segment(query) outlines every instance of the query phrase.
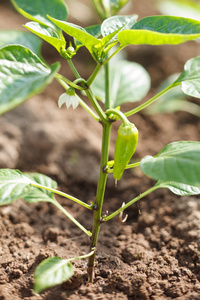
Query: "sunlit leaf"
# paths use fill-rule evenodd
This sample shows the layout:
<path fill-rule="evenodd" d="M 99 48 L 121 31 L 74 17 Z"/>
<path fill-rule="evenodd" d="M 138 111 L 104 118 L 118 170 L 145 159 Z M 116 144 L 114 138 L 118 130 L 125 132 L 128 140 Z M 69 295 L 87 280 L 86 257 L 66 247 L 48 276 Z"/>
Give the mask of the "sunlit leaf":
<path fill-rule="evenodd" d="M 118 33 L 118 39 L 122 47 L 124 47 L 130 44 L 148 44 L 152 45 L 173 44 L 173 45 L 183 43 L 187 41 L 195 39 L 200 37 L 200 22 L 198 21 L 186 18 L 170 16 L 153 16 L 149 17 L 146 17 L 137 22 L 133 26 L 131 30 L 124 30 Z"/>
<path fill-rule="evenodd" d="M 158 187 L 161 188 L 168 188 L 172 192 L 177 195 L 181 196 L 185 196 L 196 195 L 200 194 L 200 187 L 193 186 L 181 183 L 173 182 L 165 182 L 159 181 L 157 184 Z"/>
<path fill-rule="evenodd" d="M 85 31 L 89 34 L 98 39 L 101 35 L 101 27 L 98 23 L 98 25 L 95 25 L 84 28 Z M 76 50 L 77 50 L 84 45 L 76 39 L 74 39 L 74 42 L 76 46 Z"/>
<path fill-rule="evenodd" d="M 55 189 L 57 188 L 57 183 L 49 177 L 45 175 L 38 173 L 24 173 L 24 177 L 25 176 L 31 179 L 33 182 L 32 186 L 33 186 L 25 197 L 23 197 L 24 200 L 29 203 L 41 202 L 42 201 L 48 202 L 52 202 L 52 198 L 54 201 L 54 193 L 48 190 L 47 189 L 34 187 L 34 182 L 35 182 L 45 187 Z"/>
<path fill-rule="evenodd" d="M 191 59 L 187 61 L 184 67 L 184 71 L 174 83 L 174 85 L 182 83 L 181 84 L 181 88 L 184 93 L 193 97 L 200 98 L 200 56 Z"/>
<path fill-rule="evenodd" d="M 115 16 L 108 18 L 102 23 L 101 28 L 102 36 L 106 36 L 112 33 L 121 28 L 123 28 L 120 30 L 130 29 L 136 23 L 138 15 L 132 15 L 130 16 Z M 117 37 L 116 38 L 117 40 Z"/>
<path fill-rule="evenodd" d="M 146 70 L 140 65 L 136 63 L 125 61 L 116 61 L 110 66 L 110 70 L 111 98 L 111 107 L 116 107 L 128 102 L 135 102 L 139 101 L 146 95 L 149 90 L 150 86 L 150 78 Z M 91 86 L 94 94 L 100 100 L 104 102 L 105 93 L 104 70 L 103 68 L 99 73 Z"/>
<path fill-rule="evenodd" d="M 149 156 L 144 157 L 141 162 L 140 166 L 142 171 L 147 175 L 151 177 L 156 180 L 171 182 L 172 181 L 189 185 L 196 186 L 200 186 L 200 142 L 184 141 L 176 142 L 169 144 L 160 151 L 155 157 Z"/>
<path fill-rule="evenodd" d="M 169 15 L 183 17 L 189 18 L 197 20 L 200 20 L 200 6 L 199 2 L 197 2 L 190 0 L 160 0 L 157 5 L 158 5 L 159 10 L 165 15 Z"/>
<path fill-rule="evenodd" d="M 28 32 L 21 31 L 17 30 L 1 30 L 0 33 L 0 48 L 10 45 L 21 45 L 28 48 L 33 51 L 36 55 L 40 56 L 41 54 L 41 47 L 42 43 L 41 39 L 40 39 L 34 35 Z"/>
<path fill-rule="evenodd" d="M 66 33 L 74 38 L 84 45 L 90 52 L 94 51 L 92 50 L 94 46 L 99 44 L 99 40 L 91 34 L 90 34 L 83 28 L 79 26 L 72 23 L 61 21 L 56 19 L 49 16 L 49 19 L 56 25 Z"/>
<path fill-rule="evenodd" d="M 56 48 L 59 53 L 61 49 L 65 49 L 66 45 L 66 42 L 64 38 L 61 34 L 59 36 L 57 33 L 52 27 L 48 27 L 44 25 L 42 25 L 36 22 L 28 22 L 24 27 L 26 28 L 44 40 Z"/>
<path fill-rule="evenodd" d="M 52 80 L 60 67 L 59 63 L 55 63 L 50 67 L 42 61 L 30 50 L 22 46 L 15 45 L 9 46 L 0 49 L 0 115 L 12 109 L 23 102 L 27 99 L 36 94 L 42 91 Z"/>
<path fill-rule="evenodd" d="M 46 25 L 51 27 L 53 26 L 55 27 L 53 23 L 47 18 L 47 15 L 49 15 L 60 20 L 64 20 L 64 22 L 67 18 L 67 11 L 66 6 L 63 0 L 41 0 L 11 0 L 11 1 L 19 13 L 20 13 L 25 17 L 30 20 L 38 22 L 41 24 Z"/>
<path fill-rule="evenodd" d="M 58 257 L 50 257 L 46 259 L 36 268 L 36 269 L 34 273 L 34 290 L 37 294 L 48 288 L 62 283 L 68 280 L 73 275 L 74 271 L 72 264 L 67 260 L 62 259 Z"/>
<path fill-rule="evenodd" d="M 9 204 L 16 200 L 25 196 L 29 191 L 31 187 L 31 180 L 23 175 L 20 171 L 16 170 L 4 169 L 0 169 L 0 205 L 1 205 Z"/>

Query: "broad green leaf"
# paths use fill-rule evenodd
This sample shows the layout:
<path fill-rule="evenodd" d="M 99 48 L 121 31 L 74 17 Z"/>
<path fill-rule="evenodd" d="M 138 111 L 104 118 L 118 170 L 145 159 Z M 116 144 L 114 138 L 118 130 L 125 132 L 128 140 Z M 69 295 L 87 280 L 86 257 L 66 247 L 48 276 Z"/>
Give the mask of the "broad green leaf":
<path fill-rule="evenodd" d="M 38 173 L 24 173 L 25 176 L 29 178 L 33 181 L 32 187 L 27 195 L 24 197 L 23 198 L 26 202 L 31 203 L 39 202 L 43 201 L 48 202 L 52 202 L 53 199 L 54 201 L 54 193 L 46 189 L 45 189 L 34 187 L 34 182 L 48 188 L 55 189 L 57 188 L 57 183 L 49 177 L 45 175 Z"/>
<path fill-rule="evenodd" d="M 171 15 L 176 16 L 189 18 L 197 20 L 200 20 L 200 3 L 191 0 L 187 1 L 189 0 L 160 0 L 158 3 L 158 7 L 162 14 L 167 15 Z"/>
<path fill-rule="evenodd" d="M 58 257 L 49 257 L 39 264 L 34 273 L 34 292 L 39 293 L 46 289 L 62 283 L 68 280 L 73 275 L 74 271 L 72 264 L 67 260 L 62 259 Z"/>
<path fill-rule="evenodd" d="M 42 91 L 51 82 L 58 70 L 60 65 L 57 62 L 50 67 L 42 62 L 31 50 L 22 46 L 17 45 L 9 46 L 0 49 L 0 115 L 12 109 L 23 102 L 27 99 L 36 94 Z"/>
<path fill-rule="evenodd" d="M 94 59 L 98 61 L 102 59 L 102 52 L 104 48 L 112 39 L 117 33 L 120 29 L 114 32 L 109 35 L 102 38 L 103 39 L 98 39 L 91 34 L 90 34 L 83 28 L 79 26 L 72 23 L 57 20 L 49 16 L 49 19 L 53 22 L 61 29 L 69 35 L 73 37 L 73 38 L 77 40 L 87 48 L 89 52 L 93 55 Z M 106 49 L 106 52 L 112 47 L 116 44 L 117 41 L 114 41 L 111 46 Z"/>
<path fill-rule="evenodd" d="M 131 30 L 124 30 L 118 33 L 118 40 L 121 44 L 122 48 L 130 44 L 146 44 L 155 45 L 170 44 L 174 45 L 186 42 L 187 41 L 195 39 L 200 37 L 200 22 L 198 21 L 186 18 L 170 16 L 153 16 L 149 17 L 146 17 L 137 22 L 132 28 Z"/>
<path fill-rule="evenodd" d="M 38 22 L 41 24 L 46 25 L 51 27 L 54 26 L 47 17 L 47 15 L 49 15 L 60 20 L 64 20 L 64 22 L 67 18 L 67 9 L 65 4 L 63 0 L 41 0 L 11 0 L 11 1 L 19 13 L 20 13 L 25 17 L 30 20 Z"/>
<path fill-rule="evenodd" d="M 41 39 L 40 39 L 34 35 L 28 32 L 25 32 L 17 30 L 1 30 L 0 33 L 0 48 L 10 45 L 21 45 L 26 47 L 33 51 L 36 55 L 41 56 L 41 49 L 42 43 Z"/>
<path fill-rule="evenodd" d="M 65 49 L 66 45 L 66 42 L 62 34 L 58 35 L 56 31 L 51 27 L 48 27 L 44 25 L 42 25 L 36 22 L 28 22 L 24 27 L 26 28 L 44 40 L 56 48 L 59 53 L 61 49 Z"/>
<path fill-rule="evenodd" d="M 49 18 L 52 22 L 69 35 L 76 39 L 77 40 L 81 43 L 91 52 L 93 52 L 93 50 L 92 50 L 94 46 L 99 44 L 100 43 L 99 40 L 92 35 L 88 33 L 85 29 L 79 26 L 72 23 L 61 21 L 56 19 L 49 16 Z"/>
<path fill-rule="evenodd" d="M 200 194 L 200 187 L 193 186 L 181 183 L 173 182 L 166 182 L 158 181 L 158 183 L 156 184 L 158 187 L 159 188 L 167 188 L 171 190 L 174 194 L 181 196 L 185 196 L 196 195 Z"/>
<path fill-rule="evenodd" d="M 179 84 L 181 84 L 181 88 L 184 93 L 188 95 L 193 97 L 200 98 L 200 56 L 191 59 L 187 61 L 184 67 L 184 71 L 174 83 L 174 85 Z"/>
<path fill-rule="evenodd" d="M 101 27 L 98 23 L 98 25 L 95 25 L 84 28 L 85 31 L 89 34 L 98 39 L 101 35 Z M 76 50 L 78 50 L 82 45 L 83 47 L 83 44 L 77 40 L 75 39 L 74 38 L 74 42 L 76 46 Z"/>
<path fill-rule="evenodd" d="M 108 18 L 102 23 L 101 28 L 102 36 L 104 37 L 112 33 L 121 28 L 123 28 L 120 30 L 130 29 L 136 23 L 138 16 L 136 15 L 132 15 L 130 16 L 115 16 Z M 116 37 L 115 37 L 116 39 L 118 38 Z"/>
<path fill-rule="evenodd" d="M 149 156 L 144 157 L 141 162 L 140 166 L 142 171 L 147 175 L 151 177 L 156 180 L 167 181 L 172 181 L 189 185 L 196 186 L 200 186 L 200 142 L 184 141 L 176 142 L 169 144 L 160 151 L 155 157 Z"/>
<path fill-rule="evenodd" d="M 31 187 L 31 180 L 23 175 L 20 171 L 16 170 L 4 169 L 0 169 L 0 205 L 10 204 L 14 201 L 27 195 Z"/>
<path fill-rule="evenodd" d="M 114 108 L 123 104 L 127 102 L 135 102 L 139 101 L 146 95 L 149 90 L 150 86 L 150 78 L 146 70 L 140 65 L 136 63 L 125 61 L 115 61 L 110 67 L 111 89 L 111 107 Z M 104 102 L 105 93 L 104 70 L 105 69 L 101 69 L 101 70 L 92 84 L 91 87 L 95 96 L 100 100 Z"/>

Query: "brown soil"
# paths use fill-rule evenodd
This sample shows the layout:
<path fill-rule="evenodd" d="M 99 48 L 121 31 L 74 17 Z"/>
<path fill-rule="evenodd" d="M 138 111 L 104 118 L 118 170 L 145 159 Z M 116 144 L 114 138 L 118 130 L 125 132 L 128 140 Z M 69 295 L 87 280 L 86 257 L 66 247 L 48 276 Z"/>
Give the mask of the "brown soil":
<path fill-rule="evenodd" d="M 44 203 L 29 205 L 20 200 L 9 206 L 1 207 L 0 212 L 0 300 L 32 300 L 43 299 L 48 300 L 103 299 L 107 300 L 144 299 L 200 299 L 200 210 L 199 197 L 179 197 L 164 189 L 155 192 L 126 211 L 129 220 L 122 224 L 117 217 L 102 226 L 98 245 L 95 284 L 87 284 L 86 261 L 78 261 L 74 263 L 76 271 L 72 279 L 61 285 L 48 290 L 38 295 L 33 295 L 33 272 L 37 265 L 45 258 L 56 255 L 65 258 L 81 255 L 88 252 L 89 240 L 54 207 Z M 33 98 L 0 118 L 0 168 L 17 168 L 23 171 L 35 171 L 43 173 L 57 180 L 62 190 L 79 198 L 88 203 L 94 200 L 97 178 L 98 178 L 101 136 L 101 126 L 93 121 L 81 107 L 74 111 L 57 108 L 57 99 L 63 91 L 55 82 L 40 95 Z M 180 112 L 172 115 L 147 116 L 141 113 L 133 119 L 140 132 L 140 139 L 136 154 L 139 159 L 148 154 L 154 155 L 168 143 L 180 140 L 200 140 L 200 119 Z M 149 95 L 153 94 L 159 83 L 169 75 L 175 72 L 181 72 L 187 59 L 198 55 L 199 47 L 194 41 L 177 47 L 129 47 L 128 54 L 129 60 L 138 61 L 146 67 L 152 78 L 152 88 Z M 113 178 L 109 176 L 104 209 L 111 212 L 120 207 L 123 201 L 127 202 L 154 184 L 151 180 L 142 175 L 139 169 L 134 172 L 128 171 L 115 189 Z M 0 5 L 0 28 L 20 28 L 24 20 L 6 3 Z M 58 199 L 86 228 L 91 229 L 92 223 L 91 213 L 67 200 Z M 140 17 L 157 13 L 154 2 L 149 0 L 134 1 L 129 13 L 138 13 Z M 44 55 L 48 62 L 59 59 L 58 55 L 45 45 L 43 49 Z M 81 73 L 85 74 L 87 58 L 76 62 Z M 111 159 L 113 155 L 115 132 L 113 132 L 111 143 Z"/>

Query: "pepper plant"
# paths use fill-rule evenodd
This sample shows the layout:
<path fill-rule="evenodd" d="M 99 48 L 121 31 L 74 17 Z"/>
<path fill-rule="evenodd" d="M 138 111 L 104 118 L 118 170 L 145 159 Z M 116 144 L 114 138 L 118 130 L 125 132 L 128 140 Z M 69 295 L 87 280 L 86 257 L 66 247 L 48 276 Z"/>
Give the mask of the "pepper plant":
<path fill-rule="evenodd" d="M 73 267 L 71 262 L 76 259 L 88 258 L 88 280 L 93 283 L 94 277 L 94 266 L 98 237 L 101 225 L 121 213 L 134 203 L 159 188 L 167 188 L 177 195 L 193 195 L 200 194 L 200 142 L 194 141 L 186 141 L 174 142 L 165 146 L 159 153 L 154 156 L 149 155 L 134 163 L 129 163 L 137 145 L 138 135 L 138 129 L 127 119 L 153 103 L 161 96 L 179 85 L 185 94 L 200 98 L 200 57 L 192 58 L 186 62 L 183 72 L 171 84 L 149 99 L 127 111 L 123 111 L 123 104 L 127 102 L 139 102 L 147 93 L 150 87 L 149 75 L 141 65 L 123 60 L 113 60 L 126 46 L 147 44 L 156 46 L 168 44 L 175 45 L 200 37 L 200 22 L 186 18 L 170 16 L 150 16 L 139 20 L 137 15 L 126 16 L 117 14 L 121 7 L 126 4 L 129 0 L 92 0 L 93 5 L 103 23 L 84 28 L 78 25 L 67 22 L 68 12 L 63 0 L 11 0 L 17 11 L 31 21 L 24 25 L 31 33 L 23 32 L 7 31 L 1 31 L 0 68 L 0 113 L 3 114 L 39 92 L 56 79 L 62 86 L 64 91 L 59 100 L 59 106 L 65 104 L 74 108 L 79 104 L 88 112 L 88 116 L 94 119 L 102 128 L 102 146 L 98 181 L 94 203 L 86 203 L 75 197 L 59 191 L 56 182 L 44 175 L 36 173 L 22 173 L 18 170 L 0 169 L 0 205 L 10 204 L 21 197 L 28 203 L 34 203 L 42 201 L 52 203 L 59 209 L 91 239 L 88 253 L 78 257 L 66 259 L 58 257 L 51 257 L 43 261 L 36 269 L 34 275 L 34 289 L 37 293 L 65 281 L 73 275 Z M 107 176 L 114 176 L 115 180 L 122 180 L 125 169 L 140 167 L 143 173 L 157 181 L 152 187 L 126 203 L 119 205 L 119 209 L 107 215 L 102 215 Z M 54 195 L 59 195 L 71 200 L 91 211 L 93 218 L 93 226 L 91 230 L 87 229 L 58 203 Z M 59 73 L 60 63 L 56 62 L 50 67 L 41 56 L 40 51 L 41 42 L 37 37 L 41 38 L 55 48 L 65 60 L 67 67 L 71 69 L 74 80 L 69 79 Z M 95 63 L 94 69 L 88 78 L 83 78 L 73 63 L 73 57 L 79 54 L 80 47 L 86 47 Z M 116 120 L 120 124 L 116 144 L 114 160 L 109 160 L 109 144 L 112 125 Z M 69 45 L 64 37 L 63 32 L 74 39 Z M 93 107 L 91 109 L 84 100 L 86 95 Z"/>

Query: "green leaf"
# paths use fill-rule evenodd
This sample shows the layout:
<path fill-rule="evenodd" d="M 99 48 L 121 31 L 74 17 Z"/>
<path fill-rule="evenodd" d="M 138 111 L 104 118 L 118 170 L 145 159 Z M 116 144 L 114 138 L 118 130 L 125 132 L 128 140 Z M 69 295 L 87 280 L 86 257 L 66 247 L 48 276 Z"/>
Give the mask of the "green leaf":
<path fill-rule="evenodd" d="M 127 102 L 136 102 L 141 100 L 145 96 L 148 91 L 150 87 L 150 78 L 146 70 L 140 65 L 136 63 L 125 61 L 119 61 L 113 63 L 110 67 L 111 89 L 111 107 L 114 108 L 123 104 Z M 91 87 L 95 96 L 100 100 L 104 102 L 105 93 L 104 70 L 102 68 L 92 84 Z"/>
<path fill-rule="evenodd" d="M 33 186 L 30 190 L 28 194 L 24 197 L 23 198 L 26 202 L 30 203 L 43 202 L 41 201 L 50 202 L 55 199 L 54 197 L 54 193 L 46 189 L 45 189 L 34 187 L 34 183 L 33 182 Z M 24 175 L 32 180 L 32 181 L 37 183 L 40 184 L 40 185 L 48 188 L 55 189 L 57 188 L 57 183 L 49 177 L 45 175 L 38 173 L 24 173 Z"/>
<path fill-rule="evenodd" d="M 11 203 L 16 200 L 20 198 L 22 198 L 26 195 L 27 195 L 31 187 L 31 180 L 23 175 L 20 171 L 16 170 L 4 169 L 0 169 L 0 205 L 10 204 Z"/>
<path fill-rule="evenodd" d="M 121 30 L 129 29 L 136 23 L 138 16 L 136 15 L 132 15 L 130 16 L 115 16 L 105 19 L 101 26 L 101 32 L 103 37 L 104 37 L 122 28 Z M 117 36 L 114 38 L 117 39 Z"/>
<path fill-rule="evenodd" d="M 156 180 L 167 181 L 171 182 L 172 181 L 189 185 L 196 186 L 200 186 L 200 142 L 184 141 L 176 142 L 169 144 L 160 151 L 155 157 L 149 156 L 144 157 L 141 162 L 140 166 L 142 171 L 147 175 L 151 177 Z"/>
<path fill-rule="evenodd" d="M 85 31 L 89 34 L 98 39 L 101 35 L 101 26 L 98 24 L 99 25 L 95 25 L 84 28 Z M 74 38 L 74 42 L 76 46 L 76 50 L 78 50 L 81 46 L 82 48 L 83 44 L 77 40 L 75 39 Z"/>
<path fill-rule="evenodd" d="M 41 56 L 41 49 L 42 43 L 41 39 L 40 39 L 34 35 L 28 32 L 25 32 L 17 30 L 1 30 L 0 33 L 0 48 L 10 45 L 21 45 L 28 48 L 33 51 L 33 52 L 39 56 Z"/>
<path fill-rule="evenodd" d="M 39 265 L 36 269 L 34 273 L 34 279 L 35 281 L 34 286 L 34 290 L 37 294 L 48 288 L 62 283 L 68 280 L 73 275 L 74 271 L 72 264 L 67 260 L 62 259 L 58 257 L 51 257 L 46 259 L 41 263 Z"/>
<path fill-rule="evenodd" d="M 185 196 L 196 195 L 200 194 L 200 188 L 198 187 L 185 184 L 181 183 L 173 182 L 166 182 L 158 181 L 158 183 L 156 184 L 158 187 L 159 188 L 167 188 L 171 190 L 174 194 L 181 196 Z"/>
<path fill-rule="evenodd" d="M 65 49 L 66 45 L 66 42 L 62 34 L 58 35 L 56 31 L 51 27 L 48 27 L 44 25 L 42 25 L 36 22 L 28 22 L 24 27 L 26 28 L 44 40 L 56 48 L 59 53 L 61 49 Z"/>
<path fill-rule="evenodd" d="M 184 93 L 188 95 L 193 97 L 200 98 L 200 56 L 191 59 L 187 61 L 184 67 L 184 71 L 174 83 L 174 85 L 182 83 L 181 84 L 181 88 Z"/>
<path fill-rule="evenodd" d="M 189 0 L 162 0 L 158 2 L 158 7 L 162 14 L 167 15 L 171 15 L 176 16 L 189 18 L 197 20 L 200 20 L 200 6 L 199 2 L 196 2 L 191 0 L 187 1 Z"/>
<path fill-rule="evenodd" d="M 63 0 L 41 0 L 11 0 L 11 1 L 19 13 L 20 13 L 25 17 L 30 20 L 38 22 L 43 25 L 46 25 L 51 27 L 54 26 L 47 17 L 47 15 L 49 15 L 60 20 L 66 20 L 67 18 L 67 9 L 65 4 Z"/>
<path fill-rule="evenodd" d="M 42 91 L 51 82 L 58 70 L 60 65 L 56 63 L 51 66 L 51 68 L 45 64 L 30 50 L 22 46 L 14 45 L 16 46 L 8 46 L 0 49 L 0 115 L 12 109 L 23 102 L 27 99 L 36 94 Z"/>
<path fill-rule="evenodd" d="M 148 44 L 152 45 L 173 44 L 173 45 L 183 43 L 187 41 L 195 39 L 200 37 L 200 22 L 192 19 L 170 16 L 153 16 L 149 17 L 146 17 L 137 22 L 132 28 L 131 30 L 124 30 L 118 33 L 118 39 L 122 47 L 124 47 L 130 44 Z"/>
<path fill-rule="evenodd" d="M 97 45 L 101 44 L 99 40 L 91 34 L 90 34 L 83 28 L 79 26 L 72 23 L 61 21 L 56 19 L 49 16 L 49 19 L 56 25 L 66 33 L 71 36 L 77 40 L 82 44 L 88 49 L 90 53 L 93 53 L 93 47 Z"/>

